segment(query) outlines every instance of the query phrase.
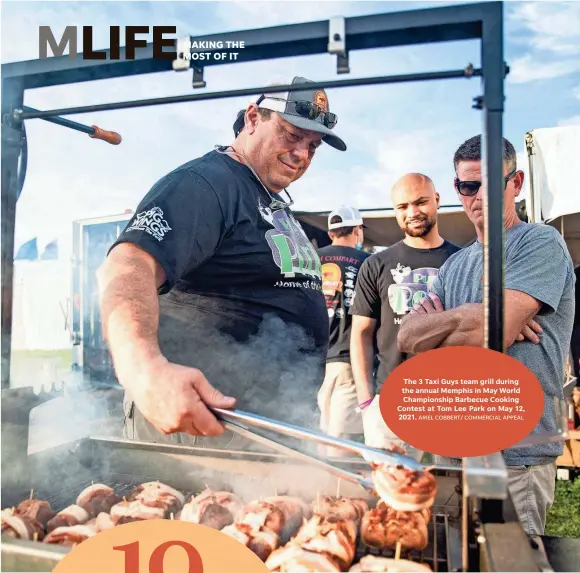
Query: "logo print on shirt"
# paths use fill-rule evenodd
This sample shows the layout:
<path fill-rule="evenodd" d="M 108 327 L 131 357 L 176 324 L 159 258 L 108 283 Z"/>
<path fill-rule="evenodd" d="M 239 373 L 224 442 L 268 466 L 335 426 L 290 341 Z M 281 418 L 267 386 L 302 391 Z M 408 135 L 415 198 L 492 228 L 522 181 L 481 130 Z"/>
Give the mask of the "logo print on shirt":
<path fill-rule="evenodd" d="M 154 207 L 151 209 L 137 214 L 133 222 L 127 229 L 127 231 L 139 230 L 147 233 L 151 235 L 159 241 L 162 241 L 167 232 L 171 231 L 171 228 L 163 217 L 163 211 L 158 207 Z"/>
<path fill-rule="evenodd" d="M 322 287 L 324 295 L 331 297 L 335 297 L 337 293 L 342 292 L 343 283 L 342 282 L 342 275 L 340 267 L 334 263 L 326 263 L 322 265 Z"/>
<path fill-rule="evenodd" d="M 274 261 L 286 278 L 296 276 L 296 274 L 309 276 L 321 279 L 321 263 L 316 251 L 298 222 L 284 210 L 277 210 L 272 212 L 272 223 L 275 228 L 266 232 L 265 236 L 272 253 Z"/>
<path fill-rule="evenodd" d="M 438 274 L 439 270 L 435 268 L 425 267 L 413 270 L 409 267 L 399 263 L 395 269 L 391 269 L 391 273 L 396 284 L 389 285 L 388 292 L 389 303 L 394 313 L 398 315 L 404 315 L 411 311 L 416 304 L 420 304 L 423 299 L 428 296 L 429 289 Z M 396 324 L 398 319 L 395 319 Z"/>

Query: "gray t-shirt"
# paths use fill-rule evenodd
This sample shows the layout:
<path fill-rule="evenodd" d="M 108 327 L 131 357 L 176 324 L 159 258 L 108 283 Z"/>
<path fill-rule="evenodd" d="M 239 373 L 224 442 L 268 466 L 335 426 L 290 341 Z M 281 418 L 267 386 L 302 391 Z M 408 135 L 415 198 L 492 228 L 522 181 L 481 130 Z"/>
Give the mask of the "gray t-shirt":
<path fill-rule="evenodd" d="M 536 318 L 544 332 L 538 345 L 528 341 L 516 342 L 506 351 L 508 355 L 520 361 L 533 372 L 543 387 L 545 398 L 543 416 L 534 431 L 556 431 L 556 419 L 554 397 L 563 398 L 563 388 L 565 377 L 565 364 L 569 351 L 575 308 L 574 290 L 575 282 L 573 264 L 564 240 L 555 228 L 542 224 L 530 224 L 521 222 L 508 230 L 505 235 L 505 288 L 524 292 L 544 304 Z M 432 286 L 432 290 L 443 302 L 445 309 L 455 308 L 467 303 L 481 303 L 483 299 L 483 247 L 479 241 L 453 255 L 442 267 Z M 511 448 L 503 451 L 507 466 L 551 464 L 563 451 L 562 443 L 552 443 L 519 448 Z"/>

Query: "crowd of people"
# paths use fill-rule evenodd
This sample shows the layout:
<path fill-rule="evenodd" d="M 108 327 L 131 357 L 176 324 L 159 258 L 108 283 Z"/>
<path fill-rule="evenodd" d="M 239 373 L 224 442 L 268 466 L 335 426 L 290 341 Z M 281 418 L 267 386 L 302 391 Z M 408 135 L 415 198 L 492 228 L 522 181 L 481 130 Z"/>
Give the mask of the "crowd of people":
<path fill-rule="evenodd" d="M 316 250 L 293 214 L 287 187 L 304 175 L 322 143 L 344 153 L 347 144 L 334 132 L 337 121 L 324 90 L 300 88 L 287 93 L 263 94 L 239 113 L 233 125 L 234 140 L 182 165 L 159 180 L 144 197 L 98 273 L 103 326 L 119 382 L 124 388 L 124 433 L 130 439 L 215 446 L 220 439 L 230 439 L 211 409 L 216 407 L 240 409 L 384 448 L 398 440 L 379 414 L 378 395 L 389 374 L 408 357 L 427 350 L 447 346 L 481 346 L 483 342 L 483 193 L 480 135 L 460 144 L 453 159 L 455 178 L 453 184 L 477 239 L 464 249 L 441 236 L 438 226 L 439 194 L 427 174 L 405 173 L 391 188 L 392 205 L 404 238 L 374 255 L 363 250 L 365 225 L 358 209 L 342 205 L 328 216 L 328 231 L 332 245 Z M 561 235 L 551 226 L 523 223 L 516 214 L 515 199 L 522 191 L 523 173 L 517 168 L 514 146 L 504 139 L 505 205 L 505 352 L 524 363 L 538 378 L 546 395 L 544 413 L 534 432 L 556 430 L 554 397 L 563 398 L 564 372 L 572 335 L 575 304 L 575 275 L 572 261 Z M 556 458 L 563 452 L 560 442 L 505 450 L 511 496 L 525 531 L 541 535 L 554 495 Z M 309 80 L 297 76 L 288 84 L 309 84 Z"/>

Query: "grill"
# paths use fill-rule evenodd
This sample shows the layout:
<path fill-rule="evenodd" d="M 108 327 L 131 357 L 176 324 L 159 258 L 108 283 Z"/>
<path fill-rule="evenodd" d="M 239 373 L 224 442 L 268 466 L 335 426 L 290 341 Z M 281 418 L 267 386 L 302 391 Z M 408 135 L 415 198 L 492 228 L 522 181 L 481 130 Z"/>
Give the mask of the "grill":
<path fill-rule="evenodd" d="M 32 488 L 35 498 L 48 500 L 56 511 L 74 503 L 79 493 L 93 481 L 111 485 L 122 496 L 138 484 L 158 479 L 187 495 L 200 493 L 205 487 L 234 492 L 246 501 L 274 495 L 293 495 L 311 503 L 319 495 L 365 497 L 371 506 L 375 500 L 355 484 L 338 479 L 322 469 L 273 453 L 154 444 L 111 438 L 87 438 L 26 455 L 28 438 L 28 416 L 16 415 L 17 410 L 2 396 L 2 427 L 3 447 L 10 443 L 10 456 L 2 455 L 2 507 L 10 507 L 29 497 Z M 429 545 L 423 552 L 402 553 L 401 557 L 428 564 L 436 573 L 467 571 L 541 571 L 528 539 L 516 518 L 509 498 L 503 502 L 504 511 L 497 520 L 493 503 L 502 492 L 505 469 L 496 457 L 471 459 L 461 466 L 448 459 L 433 458 L 425 454 L 422 462 L 432 467 L 439 484 L 429 527 Z M 51 571 L 69 549 L 28 541 L 2 539 L 2 571 Z M 369 464 L 357 458 L 334 460 L 334 464 L 352 472 L 367 473 Z M 366 554 L 394 557 L 394 551 L 379 552 L 360 545 L 357 549 L 356 561 Z"/>
<path fill-rule="evenodd" d="M 428 564 L 435 573 L 461 570 L 461 538 L 460 491 L 452 494 L 447 504 L 432 506 L 432 518 L 428 527 L 429 537 L 429 544 L 427 548 L 421 551 L 401 551 L 401 558 Z M 35 492 L 35 498 L 47 500 L 55 510 L 60 510 L 74 503 L 79 492 L 90 485 L 94 480 L 83 480 L 55 493 L 44 495 L 44 491 Z M 137 476 L 125 474 L 110 474 L 106 483 L 112 487 L 121 496 L 128 495 L 131 490 L 141 483 L 156 480 L 157 476 Z M 359 542 L 356 553 L 355 562 L 367 554 L 386 557 L 394 557 L 395 550 L 378 550 L 370 548 Z M 200 491 L 182 491 L 186 498 Z M 453 498 L 457 499 L 454 504 Z"/>

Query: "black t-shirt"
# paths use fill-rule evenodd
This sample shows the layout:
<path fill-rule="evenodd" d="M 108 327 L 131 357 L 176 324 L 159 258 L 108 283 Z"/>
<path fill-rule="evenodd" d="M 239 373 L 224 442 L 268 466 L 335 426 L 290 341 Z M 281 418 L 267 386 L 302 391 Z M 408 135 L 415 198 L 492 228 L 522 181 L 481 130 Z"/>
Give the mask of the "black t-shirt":
<path fill-rule="evenodd" d="M 371 254 L 349 247 L 331 245 L 317 250 L 322 266 L 322 286 L 325 297 L 329 320 L 329 330 L 330 336 L 327 362 L 350 362 L 350 335 L 352 319 L 349 310 L 354 299 L 357 276 L 361 265 Z"/>
<path fill-rule="evenodd" d="M 272 210 L 270 197 L 248 167 L 221 153 L 213 151 L 178 168 L 158 181 L 141 202 L 136 212 L 115 244 L 126 242 L 135 243 L 153 256 L 164 269 L 167 280 L 160 290 L 159 340 L 162 352 L 170 361 L 199 368 L 218 389 L 238 399 L 238 408 L 268 416 L 310 425 L 315 414 L 316 392 L 321 383 L 328 343 L 328 321 L 322 289 L 320 261 L 314 248 L 289 209 Z M 309 409 L 301 413 L 292 404 Z"/>
<path fill-rule="evenodd" d="M 398 350 L 397 341 L 399 326 L 404 316 L 427 295 L 429 287 L 445 261 L 460 248 L 445 240 L 439 248 L 427 249 L 415 249 L 400 241 L 394 245 L 372 256 L 364 262 L 359 273 L 354 304 L 351 308 L 351 314 L 368 317 L 377 320 L 376 340 L 380 362 L 377 375 L 377 392 L 379 392 L 387 376 L 408 357 Z"/>

